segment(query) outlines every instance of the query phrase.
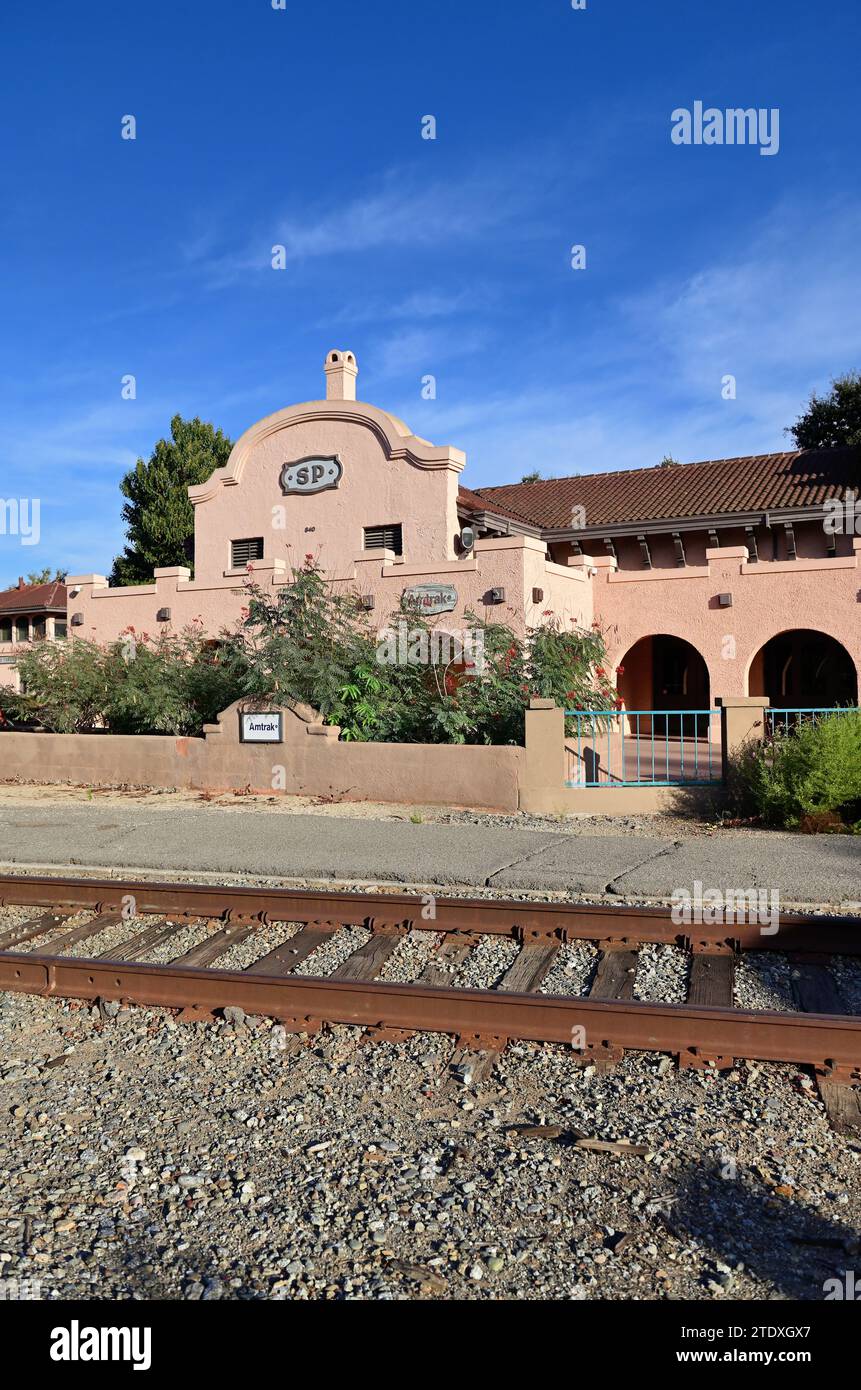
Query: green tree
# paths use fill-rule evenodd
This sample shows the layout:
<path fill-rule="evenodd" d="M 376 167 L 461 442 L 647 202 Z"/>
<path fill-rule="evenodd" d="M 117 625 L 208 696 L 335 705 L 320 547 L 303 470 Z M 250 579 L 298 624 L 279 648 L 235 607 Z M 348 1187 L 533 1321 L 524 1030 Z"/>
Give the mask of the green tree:
<path fill-rule="evenodd" d="M 39 571 L 28 572 L 25 582 L 29 585 L 41 585 L 55 582 L 64 583 L 68 575 L 68 570 L 58 568 L 53 570 L 48 566 Z M 0 592 L 17 587 L 17 580 L 11 584 L 0 584 Z"/>
<path fill-rule="evenodd" d="M 65 569 L 61 569 L 57 568 L 52 571 L 50 567 L 46 567 L 40 571 L 36 571 L 28 573 L 27 578 L 27 583 L 33 585 L 40 585 L 55 582 L 64 583 L 69 572 Z"/>
<path fill-rule="evenodd" d="M 521 483 L 533 483 L 542 480 L 542 476 L 538 470 L 534 470 L 523 475 L 521 479 Z"/>
<path fill-rule="evenodd" d="M 119 486 L 126 499 L 122 514 L 127 527 L 127 542 L 123 554 L 115 558 L 110 583 L 126 585 L 151 581 L 154 568 L 191 564 L 190 546 L 194 533 L 193 509 L 187 495 L 187 487 L 206 481 L 215 470 L 226 465 L 233 442 L 210 424 L 197 418 L 187 421 L 177 414 L 171 421 L 171 438 L 158 440 L 148 461 L 139 458 L 134 468 L 127 473 Z"/>
<path fill-rule="evenodd" d="M 861 446 L 861 373 L 849 373 L 844 376 L 833 380 L 828 395 L 820 397 L 814 391 L 805 411 L 786 432 L 792 434 L 797 449 L 826 448 L 844 445 Z"/>

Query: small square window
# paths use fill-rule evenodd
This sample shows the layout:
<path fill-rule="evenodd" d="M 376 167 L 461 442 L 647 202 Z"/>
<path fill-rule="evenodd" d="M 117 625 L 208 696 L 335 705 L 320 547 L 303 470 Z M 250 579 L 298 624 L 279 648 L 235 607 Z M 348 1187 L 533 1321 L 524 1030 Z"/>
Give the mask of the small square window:
<path fill-rule="evenodd" d="M 402 524 L 396 523 L 364 528 L 364 549 L 371 549 L 387 548 L 400 557 L 403 551 Z"/>
<path fill-rule="evenodd" d="M 264 541 L 262 537 L 235 540 L 231 542 L 231 569 L 237 569 L 244 568 L 253 561 L 262 559 L 264 555 Z"/>

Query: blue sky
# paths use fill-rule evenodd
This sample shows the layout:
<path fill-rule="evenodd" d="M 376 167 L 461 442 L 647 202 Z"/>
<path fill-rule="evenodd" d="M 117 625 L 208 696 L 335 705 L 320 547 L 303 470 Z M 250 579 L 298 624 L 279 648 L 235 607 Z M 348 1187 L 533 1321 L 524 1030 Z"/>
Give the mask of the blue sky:
<path fill-rule="evenodd" d="M 46 564 L 105 573 L 123 540 L 118 481 L 139 454 L 147 457 L 176 411 L 212 420 L 233 437 L 271 410 L 323 394 L 322 360 L 328 347 L 352 348 L 360 361 L 359 395 L 405 418 L 417 434 L 467 450 L 467 484 L 510 481 L 537 467 L 546 476 L 655 464 L 666 452 L 684 460 L 777 450 L 811 390 L 861 363 L 861 203 L 857 77 L 861 11 L 856 0 L 727 0 L 709 5 L 651 0 L 590 0 L 578 11 L 566 0 L 288 0 L 282 12 L 268 0 L 148 1 L 143 5 L 45 3 L 5 10 L 3 21 L 0 399 L 0 497 L 41 498 L 41 544 L 0 535 L 0 582 Z M 780 149 L 771 157 L 750 146 L 676 146 L 670 139 L 672 110 L 705 106 L 780 109 Z M 571 269 L 570 246 L 586 245 L 586 270 Z M 287 246 L 287 269 L 271 269 L 271 246 Z M 421 139 L 422 116 L 437 118 L 437 140 Z M 137 118 L 137 140 L 120 139 L 125 114 Z M 136 400 L 120 398 L 124 375 L 136 376 Z M 721 398 L 724 375 L 737 377 L 736 400 Z M 436 376 L 437 399 L 421 398 L 424 375 Z"/>

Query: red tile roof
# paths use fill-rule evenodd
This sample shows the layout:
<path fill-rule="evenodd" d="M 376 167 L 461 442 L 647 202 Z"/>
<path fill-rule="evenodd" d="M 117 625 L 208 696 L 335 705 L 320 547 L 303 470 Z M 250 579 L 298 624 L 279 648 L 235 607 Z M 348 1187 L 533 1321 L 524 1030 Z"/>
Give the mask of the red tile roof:
<path fill-rule="evenodd" d="M 849 487 L 861 492 L 861 449 L 843 447 L 817 450 L 807 450 L 593 474 L 465 490 L 467 511 L 480 506 L 549 529 L 568 528 L 574 506 L 584 507 L 586 528 L 629 522 L 652 522 L 677 518 L 739 515 L 791 508 L 819 506 L 830 498 L 843 496 Z"/>
<path fill-rule="evenodd" d="M 533 526 L 537 525 L 534 521 L 530 522 L 527 516 L 495 499 L 491 500 L 475 491 L 461 486 L 458 491 L 458 504 L 461 509 L 467 512 L 489 512 L 494 515 L 519 521 Z M 501 489 L 488 488 L 482 491 L 492 493 Z"/>
<path fill-rule="evenodd" d="M 67 592 L 65 584 L 55 581 L 45 584 L 20 586 L 0 593 L 0 613 L 8 612 L 65 611 L 67 604 Z"/>

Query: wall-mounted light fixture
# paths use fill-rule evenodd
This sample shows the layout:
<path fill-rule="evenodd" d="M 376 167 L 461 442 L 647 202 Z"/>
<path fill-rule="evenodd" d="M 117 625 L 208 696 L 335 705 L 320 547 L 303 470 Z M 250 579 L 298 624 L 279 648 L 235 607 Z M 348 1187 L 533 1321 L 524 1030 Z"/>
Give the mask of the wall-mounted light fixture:
<path fill-rule="evenodd" d="M 732 606 L 733 601 L 731 593 L 720 593 L 718 596 L 718 603 L 721 608 L 727 608 Z"/>
<path fill-rule="evenodd" d="M 541 603 L 544 599 L 544 592 L 542 588 L 536 587 L 532 587 L 532 602 L 536 604 Z"/>
<path fill-rule="evenodd" d="M 360 607 L 365 610 L 372 611 L 375 607 L 375 598 L 373 594 L 365 594 L 360 596 Z"/>
<path fill-rule="evenodd" d="M 82 612 L 76 612 L 71 615 L 70 622 L 72 626 L 82 626 L 84 622 L 84 616 Z"/>
<path fill-rule="evenodd" d="M 489 590 L 488 599 L 489 603 L 493 604 L 505 602 L 505 591 L 504 587 L 494 587 Z"/>
<path fill-rule="evenodd" d="M 164 607 L 157 610 L 156 619 L 159 622 L 169 622 L 171 619 L 171 611 L 170 607 Z"/>

